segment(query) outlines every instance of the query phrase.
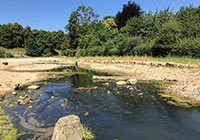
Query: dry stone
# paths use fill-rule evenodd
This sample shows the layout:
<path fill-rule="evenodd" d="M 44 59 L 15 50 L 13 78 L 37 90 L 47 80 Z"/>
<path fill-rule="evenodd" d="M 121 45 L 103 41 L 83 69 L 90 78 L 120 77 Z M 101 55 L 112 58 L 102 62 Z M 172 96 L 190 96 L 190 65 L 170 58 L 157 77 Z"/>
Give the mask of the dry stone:
<path fill-rule="evenodd" d="M 135 85 L 137 82 L 137 80 L 135 79 L 130 79 L 126 82 L 130 85 Z"/>
<path fill-rule="evenodd" d="M 80 118 L 78 116 L 74 115 L 70 115 L 65 117 L 60 118 L 56 124 L 56 125 L 54 129 L 53 136 L 51 140 L 83 140 L 83 133 L 81 127 Z"/>
<path fill-rule="evenodd" d="M 33 86 L 29 86 L 28 89 L 29 90 L 36 90 L 40 88 L 40 86 L 36 85 L 31 85 Z"/>
<path fill-rule="evenodd" d="M 127 85 L 127 82 L 125 81 L 120 81 L 116 82 L 116 85 L 123 86 L 123 85 Z"/>

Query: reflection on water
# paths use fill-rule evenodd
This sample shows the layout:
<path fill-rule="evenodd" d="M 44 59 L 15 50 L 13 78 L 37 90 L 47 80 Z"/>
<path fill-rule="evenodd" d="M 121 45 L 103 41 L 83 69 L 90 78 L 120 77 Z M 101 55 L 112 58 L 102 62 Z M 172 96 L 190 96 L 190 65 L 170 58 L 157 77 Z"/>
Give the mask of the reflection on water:
<path fill-rule="evenodd" d="M 58 81 L 51 81 L 46 85 L 41 86 L 40 90 L 32 92 L 26 91 L 14 97 L 9 97 L 5 100 L 9 100 L 6 105 L 5 102 L 2 106 L 7 113 L 16 118 L 14 122 L 17 128 L 25 131 L 26 135 L 19 137 L 19 139 L 26 139 L 35 137 L 37 139 L 46 139 L 50 138 L 56 121 L 61 117 L 70 114 L 75 114 L 79 116 L 84 124 L 93 130 L 97 140 L 112 140 L 116 139 L 121 140 L 200 140 L 200 114 L 198 110 L 186 110 L 170 106 L 157 99 L 156 94 L 146 88 L 145 84 L 137 84 L 131 91 L 125 87 L 117 87 L 113 82 L 108 86 L 104 86 L 101 82 L 92 82 L 92 74 L 100 74 L 80 69 L 75 69 L 75 67 L 71 67 L 72 71 L 85 72 L 88 74 L 78 74 L 64 77 Z M 18 97 L 25 94 L 30 95 L 33 99 L 33 103 L 30 104 L 20 105 L 15 104 Z M 92 87 L 98 85 L 97 89 L 75 91 L 76 88 L 81 87 Z M 32 105 L 32 110 L 27 108 Z"/>

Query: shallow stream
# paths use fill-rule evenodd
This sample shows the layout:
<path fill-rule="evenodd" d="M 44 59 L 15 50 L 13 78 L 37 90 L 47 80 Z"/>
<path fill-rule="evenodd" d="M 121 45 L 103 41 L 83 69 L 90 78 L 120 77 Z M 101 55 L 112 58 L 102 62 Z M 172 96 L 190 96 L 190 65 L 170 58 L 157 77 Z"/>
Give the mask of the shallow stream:
<path fill-rule="evenodd" d="M 65 76 L 60 76 L 60 78 L 40 82 L 41 88 L 38 90 L 32 92 L 25 89 L 21 90 L 17 96 L 6 97 L 1 103 L 1 107 L 5 114 L 9 115 L 12 119 L 10 120 L 21 135 L 17 140 L 40 139 L 50 139 L 54 125 L 60 117 L 72 114 L 76 114 L 81 118 L 81 122 L 90 128 L 93 132 L 95 134 L 96 140 L 200 140 L 200 113 L 198 108 L 194 109 L 182 109 L 168 105 L 157 97 L 157 95 L 153 89 L 146 83 L 140 82 L 131 89 L 116 86 L 115 83 L 110 82 L 109 85 L 105 85 L 104 82 L 92 82 L 92 75 L 107 75 L 104 74 L 73 67 L 68 67 L 74 72 L 78 72 L 77 74 Z M 19 105 L 16 103 L 20 96 L 24 96 L 26 94 L 33 98 L 33 104 Z M 97 87 L 97 88 L 85 90 L 84 89 L 76 90 L 81 87 Z M 5 139 L 3 135 L 0 131 L 0 139 Z M 0 130 L 5 123 L 0 123 Z M 0 114 L 0 120 L 4 119 L 1 113 Z"/>

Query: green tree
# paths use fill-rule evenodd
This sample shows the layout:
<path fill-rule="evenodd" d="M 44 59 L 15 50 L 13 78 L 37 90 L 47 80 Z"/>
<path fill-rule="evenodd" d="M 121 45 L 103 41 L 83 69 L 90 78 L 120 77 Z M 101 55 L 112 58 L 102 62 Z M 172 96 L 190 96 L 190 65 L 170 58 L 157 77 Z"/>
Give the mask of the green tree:
<path fill-rule="evenodd" d="M 178 21 L 177 21 L 173 18 L 170 19 L 170 20 L 162 25 L 162 29 L 159 32 L 156 40 L 154 45 L 152 49 L 152 52 L 153 56 L 164 56 L 171 55 L 171 53 L 173 49 L 174 48 L 176 43 L 180 38 L 181 34 L 180 25 Z"/>
<path fill-rule="evenodd" d="M 195 38 L 200 37 L 200 6 L 196 8 L 190 5 L 191 6 L 181 7 L 180 9 L 176 14 L 176 19 L 181 23 L 182 33 L 183 37 L 191 37 Z"/>
<path fill-rule="evenodd" d="M 2 46 L 6 48 L 13 48 L 13 39 L 12 28 L 12 24 L 10 23 L 6 24 L 8 25 L 4 24 L 0 27 L 0 46 Z"/>
<path fill-rule="evenodd" d="M 74 49 L 78 48 L 79 40 L 80 37 L 86 34 L 86 33 L 88 29 L 89 24 L 93 24 L 97 22 L 97 17 L 99 16 L 92 11 L 94 11 L 91 7 L 79 6 L 76 11 L 73 11 L 70 16 L 69 22 L 67 26 L 65 28 L 68 33 L 70 45 L 70 49 Z"/>
<path fill-rule="evenodd" d="M 101 23 L 105 25 L 105 26 L 109 31 L 110 32 L 112 37 L 113 37 L 118 34 L 118 29 L 115 21 L 113 17 L 105 17 L 105 18 L 101 20 Z"/>
<path fill-rule="evenodd" d="M 63 31 L 61 30 L 57 30 L 59 31 L 53 31 L 52 33 L 55 43 L 56 47 L 55 45 L 55 48 L 60 50 L 61 48 L 61 46 L 65 39 L 64 36 L 65 36 Z"/>

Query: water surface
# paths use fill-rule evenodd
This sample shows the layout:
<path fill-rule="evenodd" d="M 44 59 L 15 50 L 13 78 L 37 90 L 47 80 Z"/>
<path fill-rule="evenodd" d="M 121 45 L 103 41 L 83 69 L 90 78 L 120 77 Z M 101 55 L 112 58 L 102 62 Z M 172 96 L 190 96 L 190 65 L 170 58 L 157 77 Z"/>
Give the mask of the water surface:
<path fill-rule="evenodd" d="M 141 82 L 136 85 L 133 90 L 130 90 L 125 87 L 118 87 L 113 83 L 106 87 L 102 82 L 92 82 L 92 75 L 106 75 L 78 68 L 72 67 L 70 68 L 74 71 L 82 72 L 82 74 L 77 74 L 70 76 L 66 76 L 59 79 L 50 80 L 46 85 L 42 84 L 40 89 L 36 91 L 30 92 L 26 90 L 21 91 L 21 95 L 7 97 L 8 103 L 1 104 L 6 113 L 14 117 L 13 121 L 15 125 L 19 130 L 23 130 L 26 134 L 17 139 L 21 140 L 35 137 L 35 139 L 50 139 L 50 137 L 40 138 L 47 132 L 40 133 L 31 127 L 33 126 L 41 130 L 45 129 L 50 131 L 51 129 L 59 118 L 71 114 L 76 114 L 81 118 L 81 122 L 90 128 L 94 133 L 96 137 L 96 140 L 172 140 L 200 140 L 200 112 L 196 109 L 182 109 L 167 105 L 156 96 L 158 95 L 148 88 L 147 84 Z M 32 105 L 33 109 L 27 109 L 30 104 L 22 105 L 17 105 L 16 100 L 23 94 L 34 96 L 36 101 Z M 99 88 L 90 90 L 75 90 L 80 87 L 93 87 L 96 86 Z M 21 121 L 23 120 L 30 125 L 31 129 L 27 128 Z M 53 95 L 56 98 L 52 98 Z"/>

